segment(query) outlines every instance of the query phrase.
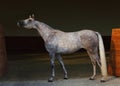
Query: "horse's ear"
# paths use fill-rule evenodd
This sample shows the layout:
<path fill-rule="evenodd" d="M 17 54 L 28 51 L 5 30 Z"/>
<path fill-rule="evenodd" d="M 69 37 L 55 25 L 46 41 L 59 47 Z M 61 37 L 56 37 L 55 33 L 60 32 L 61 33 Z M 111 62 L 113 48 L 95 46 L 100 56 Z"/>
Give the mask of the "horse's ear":
<path fill-rule="evenodd" d="M 29 18 L 32 18 L 31 14 L 30 16 L 29 14 Z"/>
<path fill-rule="evenodd" d="M 35 17 L 33 13 L 31 17 L 34 19 Z"/>
<path fill-rule="evenodd" d="M 30 15 L 29 14 L 29 18 L 33 18 L 34 20 L 34 14 Z"/>

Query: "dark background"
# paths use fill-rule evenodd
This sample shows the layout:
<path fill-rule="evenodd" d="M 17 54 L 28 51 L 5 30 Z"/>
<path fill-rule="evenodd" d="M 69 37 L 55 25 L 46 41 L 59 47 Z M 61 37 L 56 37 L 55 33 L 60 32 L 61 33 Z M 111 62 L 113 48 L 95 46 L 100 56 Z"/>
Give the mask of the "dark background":
<path fill-rule="evenodd" d="M 22 50 L 20 51 L 27 50 L 25 51 L 32 50 L 44 50 L 43 40 L 40 38 L 36 30 L 29 30 L 17 27 L 16 23 L 18 22 L 16 21 L 23 19 L 28 18 L 29 14 L 35 14 L 36 19 L 45 23 L 56 29 L 59 29 L 65 31 L 77 31 L 83 29 L 89 29 L 97 31 L 101 33 L 104 39 L 106 45 L 104 46 L 108 48 L 109 51 L 111 35 L 112 28 L 120 27 L 120 1 L 95 1 L 87 0 L 89 1 L 83 0 L 8 0 L 1 0 L 0 3 L 0 22 L 3 26 L 6 39 L 6 42 L 7 50 L 13 51 L 11 50 L 17 51 Z"/>
<path fill-rule="evenodd" d="M 82 29 L 92 29 L 100 32 L 102 35 L 109 36 L 111 35 L 111 29 L 114 27 L 119 27 L 120 25 L 120 5 L 119 7 L 120 1 L 95 1 L 87 0 L 89 1 L 83 0 L 1 0 L 0 3 L 0 23 L 4 25 L 5 30 L 5 36 L 38 36 L 38 34 L 33 29 L 32 31 L 26 30 L 22 28 L 18 28 L 16 24 L 18 20 L 27 18 L 29 14 L 30 14 L 34 13 L 36 17 L 37 20 L 47 23 L 49 25 L 54 28 L 63 30 L 64 31 L 76 31 Z"/>

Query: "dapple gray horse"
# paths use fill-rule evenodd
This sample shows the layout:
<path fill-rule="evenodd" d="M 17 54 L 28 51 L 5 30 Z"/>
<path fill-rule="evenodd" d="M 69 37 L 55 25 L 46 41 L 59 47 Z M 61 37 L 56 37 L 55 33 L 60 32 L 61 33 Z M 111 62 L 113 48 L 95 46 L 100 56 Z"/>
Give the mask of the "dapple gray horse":
<path fill-rule="evenodd" d="M 48 81 L 51 82 L 54 80 L 55 75 L 54 62 L 56 57 L 60 63 L 62 68 L 63 68 L 64 74 L 64 79 L 66 79 L 68 78 L 66 69 L 62 60 L 61 54 L 65 54 L 72 53 L 82 48 L 86 49 L 87 52 L 91 60 L 93 67 L 93 74 L 90 78 L 90 80 L 94 80 L 96 73 L 96 62 L 101 69 L 101 72 L 103 77 L 102 77 L 101 81 L 106 81 L 107 77 L 107 72 L 106 63 L 105 52 L 103 42 L 101 35 L 97 32 L 90 30 L 83 30 L 75 32 L 65 32 L 55 29 L 54 29 L 46 24 L 42 22 L 35 20 L 33 16 L 29 16 L 29 18 L 24 20 L 21 20 L 17 23 L 19 27 L 23 27 L 29 29 L 36 29 L 39 33 L 43 39 L 45 44 L 46 49 L 48 52 L 50 57 L 51 69 L 51 75 Z M 98 54 L 98 49 L 99 49 L 100 54 L 100 58 Z"/>

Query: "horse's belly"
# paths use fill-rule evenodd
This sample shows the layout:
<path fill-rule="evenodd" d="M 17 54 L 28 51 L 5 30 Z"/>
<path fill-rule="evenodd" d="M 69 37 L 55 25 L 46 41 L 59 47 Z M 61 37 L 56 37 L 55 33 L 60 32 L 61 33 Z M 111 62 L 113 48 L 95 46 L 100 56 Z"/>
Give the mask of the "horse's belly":
<path fill-rule="evenodd" d="M 76 44 L 72 44 L 68 43 L 69 44 L 61 44 L 61 45 L 57 47 L 57 53 L 72 53 L 80 49 L 80 46 Z"/>
<path fill-rule="evenodd" d="M 73 49 L 75 50 L 71 49 L 64 49 L 66 48 L 57 50 L 57 52 L 55 53 L 67 54 L 75 52 L 80 49 Z"/>
<path fill-rule="evenodd" d="M 54 51 L 52 52 L 59 53 L 70 53 L 74 52 L 78 50 L 82 47 L 81 44 L 79 35 L 71 33 L 72 34 L 70 34 L 57 35 L 57 37 L 56 37 L 52 40 L 48 42 L 46 47 L 49 52 Z"/>

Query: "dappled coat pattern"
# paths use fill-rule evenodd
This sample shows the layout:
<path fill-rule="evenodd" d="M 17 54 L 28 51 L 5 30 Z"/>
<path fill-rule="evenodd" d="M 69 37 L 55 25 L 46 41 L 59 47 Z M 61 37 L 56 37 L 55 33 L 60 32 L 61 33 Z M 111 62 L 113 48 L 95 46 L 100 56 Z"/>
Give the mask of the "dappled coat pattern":
<path fill-rule="evenodd" d="M 93 67 L 93 74 L 90 78 L 90 80 L 93 80 L 95 78 L 96 72 L 96 63 L 98 64 L 101 69 L 102 75 L 103 76 L 101 80 L 101 81 L 105 81 L 107 77 L 107 72 L 106 63 L 104 47 L 103 42 L 101 35 L 97 32 L 90 30 L 82 30 L 74 32 L 65 32 L 55 29 L 54 29 L 46 24 L 42 22 L 40 22 L 34 19 L 33 16 L 28 17 L 30 18 L 24 20 L 20 20 L 17 24 L 19 25 L 17 26 L 23 27 L 29 29 L 36 29 L 39 33 L 43 39 L 45 44 L 46 49 L 48 52 L 50 57 L 51 69 L 51 75 L 48 81 L 51 82 L 54 80 L 55 74 L 55 68 L 54 70 L 55 63 L 54 65 L 55 58 L 57 58 L 61 65 L 63 69 L 64 73 L 64 79 L 66 79 L 68 78 L 67 73 L 67 71 L 62 60 L 61 54 L 65 54 L 72 53 L 82 48 L 86 49 L 87 52 L 91 60 Z M 99 48 L 100 56 L 99 58 L 98 50 Z"/>

